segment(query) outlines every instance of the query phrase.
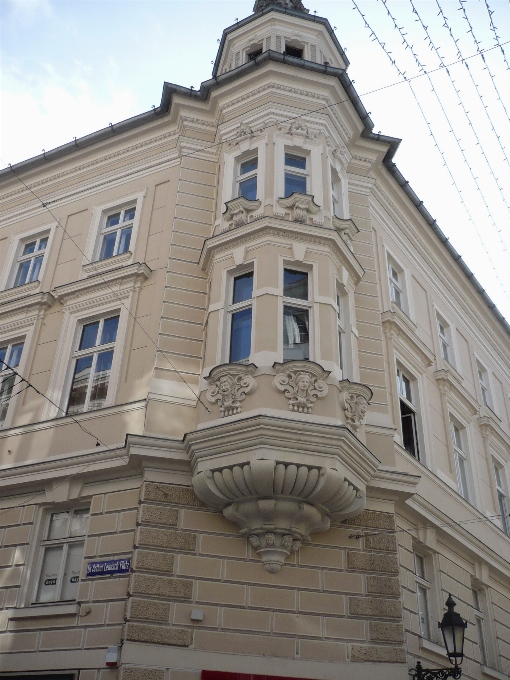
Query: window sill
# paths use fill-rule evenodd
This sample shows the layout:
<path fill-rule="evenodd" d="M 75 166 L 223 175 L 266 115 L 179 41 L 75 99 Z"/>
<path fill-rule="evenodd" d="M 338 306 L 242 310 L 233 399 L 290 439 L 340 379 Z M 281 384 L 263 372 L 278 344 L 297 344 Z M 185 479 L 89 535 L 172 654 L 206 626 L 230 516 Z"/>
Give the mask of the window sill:
<path fill-rule="evenodd" d="M 435 643 L 425 638 L 421 637 L 419 638 L 420 644 L 420 648 L 434 653 L 442 657 L 448 661 L 446 653 L 446 649 L 442 646 Z"/>
<path fill-rule="evenodd" d="M 38 290 L 41 284 L 39 280 L 37 280 L 23 285 L 10 288 L 0 292 L 0 303 L 7 302 L 12 300 L 18 298 L 24 297 Z"/>
<path fill-rule="evenodd" d="M 79 610 L 79 606 L 76 602 L 69 604 L 37 605 L 15 609 L 7 609 L 8 613 L 9 619 L 22 619 L 43 617 L 52 616 L 60 616 L 77 614 Z"/>
<path fill-rule="evenodd" d="M 496 670 L 486 666 L 481 665 L 481 670 L 483 675 L 496 680 L 507 680 L 508 676 Z"/>
<path fill-rule="evenodd" d="M 130 251 L 102 260 L 99 260 L 82 265 L 82 273 L 88 276 L 94 275 L 117 267 L 131 261 L 133 257 L 133 253 Z"/>

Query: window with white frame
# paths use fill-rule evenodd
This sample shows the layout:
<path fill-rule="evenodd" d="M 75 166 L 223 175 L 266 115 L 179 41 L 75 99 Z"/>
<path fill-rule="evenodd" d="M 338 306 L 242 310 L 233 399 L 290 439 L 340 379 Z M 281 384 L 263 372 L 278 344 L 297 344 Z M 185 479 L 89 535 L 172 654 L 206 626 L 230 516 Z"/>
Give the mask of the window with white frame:
<path fill-rule="evenodd" d="M 390 293 L 390 300 L 394 303 L 405 312 L 406 304 L 404 282 L 404 274 L 402 269 L 390 257 L 388 260 L 388 269 Z"/>
<path fill-rule="evenodd" d="M 437 324 L 440 348 L 441 356 L 443 360 L 447 361 L 450 365 L 454 366 L 454 359 L 450 326 L 443 318 L 437 315 Z"/>
<path fill-rule="evenodd" d="M 415 395 L 416 389 L 415 383 L 401 368 L 397 368 L 397 378 L 400 408 L 402 439 L 403 445 L 407 452 L 418 460 L 420 459 L 419 448 L 417 422 L 417 410 L 416 406 L 417 400 Z"/>
<path fill-rule="evenodd" d="M 18 248 L 18 253 L 16 261 L 14 277 L 12 283 L 12 287 L 18 287 L 31 282 L 39 280 L 41 269 L 45 256 L 49 238 L 49 233 L 44 234 L 21 241 Z"/>
<path fill-rule="evenodd" d="M 24 345 L 24 341 L 17 341 L 0 345 L 0 428 L 4 425 L 15 386 L 17 377 L 11 369 L 16 369 L 20 363 Z"/>
<path fill-rule="evenodd" d="M 470 496 L 468 480 L 467 461 L 467 439 L 465 430 L 452 421 L 450 421 L 451 432 L 454 456 L 454 460 L 457 482 L 458 491 L 461 496 L 468 501 L 471 501 Z"/>
<path fill-rule="evenodd" d="M 488 656 L 485 626 L 485 616 L 482 610 L 482 594 L 477 588 L 472 588 L 473 605 L 475 620 L 475 625 L 477 632 L 479 649 L 480 651 L 480 661 L 482 665 L 488 666 Z"/>
<path fill-rule="evenodd" d="M 103 317 L 81 325 L 72 359 L 72 376 L 66 412 L 72 414 L 99 409 L 103 407 L 107 399 L 119 320 L 118 314 Z"/>
<path fill-rule="evenodd" d="M 258 162 L 258 156 L 255 155 L 238 163 L 237 180 L 237 189 L 236 196 L 241 196 L 249 200 L 257 200 L 257 184 Z"/>
<path fill-rule="evenodd" d="M 309 337 L 310 309 L 311 305 L 309 301 L 309 273 L 305 271 L 285 268 L 283 272 L 283 361 L 296 360 L 308 360 L 310 356 L 310 341 Z"/>
<path fill-rule="evenodd" d="M 46 518 L 41 545 L 40 564 L 35 592 L 33 599 L 34 603 L 44 603 L 70 601 L 76 600 L 78 589 L 84 549 L 84 541 L 87 531 L 89 516 L 89 508 L 70 509 L 49 513 Z"/>
<path fill-rule="evenodd" d="M 415 576 L 417 592 L 419 622 L 420 628 L 420 633 L 422 637 L 431 640 L 430 612 L 430 594 L 431 586 L 427 571 L 427 559 L 416 551 L 414 554 Z"/>
<path fill-rule="evenodd" d="M 488 407 L 491 408 L 492 401 L 490 392 L 489 381 L 488 373 L 486 369 L 481 363 L 477 361 L 477 371 L 480 389 L 482 401 L 483 404 Z"/>
<path fill-rule="evenodd" d="M 502 527 L 504 531 L 507 535 L 510 535 L 510 520 L 509 513 L 510 509 L 508 501 L 508 490 L 504 468 L 495 461 L 493 465 L 496 487 L 496 491 L 499 511 Z"/>
<path fill-rule="evenodd" d="M 253 270 L 233 277 L 232 283 L 231 302 L 228 309 L 229 318 L 230 336 L 229 363 L 233 363 L 248 361 L 251 351 L 252 321 L 253 287 L 254 277 Z"/>
<path fill-rule="evenodd" d="M 344 296 L 339 292 L 337 291 L 336 299 L 337 303 L 337 323 L 338 343 L 339 365 L 340 369 L 344 372 L 345 348 L 345 330 L 346 332 L 345 321 Z"/>
<path fill-rule="evenodd" d="M 308 178 L 308 161 L 307 156 L 289 152 L 285 152 L 284 185 L 284 196 L 287 197 L 294 193 L 307 194 Z"/>
<path fill-rule="evenodd" d="M 111 258 L 129 251 L 136 212 L 136 205 L 131 206 L 105 214 L 101 230 L 100 245 L 98 259 L 103 260 Z"/>
<path fill-rule="evenodd" d="M 340 178 L 335 170 L 331 167 L 331 186 L 332 208 L 332 214 L 338 218 L 343 219 L 342 193 L 342 186 Z"/>

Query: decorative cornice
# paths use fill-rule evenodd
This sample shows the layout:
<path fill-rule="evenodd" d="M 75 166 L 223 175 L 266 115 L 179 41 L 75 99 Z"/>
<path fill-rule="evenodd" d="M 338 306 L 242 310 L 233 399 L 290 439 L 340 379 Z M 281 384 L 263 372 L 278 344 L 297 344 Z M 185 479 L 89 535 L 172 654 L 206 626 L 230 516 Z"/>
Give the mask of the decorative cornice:
<path fill-rule="evenodd" d="M 41 281 L 36 280 L 29 283 L 19 286 L 6 289 L 0 292 L 0 305 L 1 305 L 15 299 L 23 298 L 37 291 L 41 284 Z"/>
<path fill-rule="evenodd" d="M 249 200 L 242 196 L 240 196 L 225 203 L 226 209 L 223 215 L 225 222 L 229 223 L 229 229 L 236 228 L 243 226 L 248 223 L 250 217 L 250 213 L 254 212 L 260 208 L 261 204 L 261 200 Z"/>
<path fill-rule="evenodd" d="M 55 297 L 50 292 L 42 292 L 31 295 L 22 297 L 14 300 L 10 300 L 0 305 L 0 318 L 5 319 L 12 316 L 19 315 L 27 316 L 31 312 L 35 314 L 34 319 L 44 313 L 46 309 L 52 306 L 55 301 Z M 19 319 L 19 323 L 23 323 L 24 319 Z M 2 322 L 2 331 L 5 327 Z"/>
<path fill-rule="evenodd" d="M 454 373 L 448 369 L 443 368 L 434 372 L 434 376 L 438 385 L 440 391 L 447 395 L 452 395 L 455 400 L 457 400 L 468 413 L 473 416 L 479 412 L 479 404 L 459 382 L 455 377 Z"/>
<path fill-rule="evenodd" d="M 388 336 L 392 336 L 403 342 L 419 359 L 425 367 L 430 367 L 435 362 L 435 355 L 418 337 L 415 331 L 416 327 L 410 319 L 404 318 L 404 312 L 386 311 L 381 314 L 381 320 L 384 333 Z"/>

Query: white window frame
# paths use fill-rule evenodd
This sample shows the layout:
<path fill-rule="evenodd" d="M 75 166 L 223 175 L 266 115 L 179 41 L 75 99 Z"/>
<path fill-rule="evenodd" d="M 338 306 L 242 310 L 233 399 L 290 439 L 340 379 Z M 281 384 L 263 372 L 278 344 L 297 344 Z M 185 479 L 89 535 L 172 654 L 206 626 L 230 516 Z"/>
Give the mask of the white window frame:
<path fill-rule="evenodd" d="M 59 575 L 60 576 L 59 593 L 61 594 L 63 583 L 62 577 L 64 566 L 66 562 L 68 546 L 72 544 L 83 543 L 85 550 L 85 544 L 87 536 L 88 530 L 81 536 L 50 540 L 45 538 L 48 533 L 52 514 L 67 511 L 73 513 L 78 510 L 88 510 L 90 519 L 90 505 L 81 505 L 74 507 L 68 506 L 60 508 L 56 507 L 46 508 L 43 511 L 40 534 L 36 550 L 36 567 L 28 593 L 29 599 L 28 605 L 46 606 L 66 603 L 78 600 L 67 600 L 57 599 L 53 601 L 43 602 L 37 601 L 37 594 L 39 586 L 45 551 L 45 548 L 60 545 L 64 546 Z M 82 568 L 84 557 L 84 551 L 82 557 Z"/>
<path fill-rule="evenodd" d="M 484 594 L 476 586 L 472 586 L 473 606 L 475 621 L 475 627 L 477 631 L 478 643 L 480 654 L 480 663 L 485 666 L 489 666 L 489 655 L 487 643 L 487 639 L 485 621 L 485 614 L 483 610 L 481 602 Z"/>
<path fill-rule="evenodd" d="M 223 159 L 222 196 L 222 200 L 221 205 L 218 201 L 218 208 L 217 219 L 215 225 L 218 226 L 222 220 L 222 215 L 226 209 L 225 204 L 238 197 L 238 187 L 237 182 L 240 163 L 254 156 L 258 156 L 257 181 L 257 198 L 264 206 L 264 199 L 266 152 L 266 137 L 261 139 L 257 137 L 257 141 L 252 137 L 243 140 L 236 146 L 225 151 Z M 234 127 L 230 133 L 234 135 Z M 246 122 L 247 126 L 251 123 Z M 239 123 L 235 126 L 238 127 Z"/>
<path fill-rule="evenodd" d="M 136 205 L 130 204 L 117 209 L 106 211 L 105 212 L 101 221 L 100 231 L 97 254 L 97 262 L 102 262 L 116 257 L 123 254 L 131 253 L 131 241 L 133 233 L 133 227 L 136 216 Z M 101 258 L 100 256 L 103 249 L 104 239 L 112 233 L 116 234 L 113 254 L 109 257 Z M 121 253 L 119 251 L 121 232 L 127 228 L 131 228 L 130 247 Z M 108 219 L 115 214 L 120 214 L 119 222 L 116 225 L 107 227 Z M 125 220 L 126 212 L 134 208 L 135 212 L 132 220 Z"/>
<path fill-rule="evenodd" d="M 296 150 L 286 146 L 284 149 L 284 156 L 283 160 L 284 170 L 283 185 L 284 189 L 283 193 L 283 197 L 287 197 L 285 189 L 286 179 L 286 175 L 289 174 L 305 178 L 306 184 L 305 194 L 310 195 L 310 154 L 304 149 L 300 149 Z M 296 168 L 292 166 L 287 166 L 285 160 L 287 155 L 294 156 L 305 159 L 305 169 Z"/>
<path fill-rule="evenodd" d="M 342 220 L 349 218 L 349 211 L 347 191 L 347 179 L 342 172 L 341 174 L 336 167 L 332 166 L 330 168 L 331 194 L 331 216 Z M 335 201 L 338 207 L 338 214 L 335 213 Z"/>
<path fill-rule="evenodd" d="M 458 493 L 469 503 L 474 504 L 468 452 L 469 452 L 467 432 L 465 427 L 456 419 L 450 416 L 450 430 L 453 452 L 455 472 L 456 476 Z M 458 433 L 458 439 L 461 441 L 457 441 L 456 433 Z"/>
<path fill-rule="evenodd" d="M 404 449 L 404 442 L 400 401 L 403 402 L 414 414 L 413 425 L 416 455 L 406 450 L 411 456 L 420 462 L 424 462 L 424 458 L 422 448 L 422 439 L 420 435 L 420 403 L 419 399 L 417 379 L 413 377 L 411 373 L 398 362 L 397 363 L 396 371 L 397 383 L 398 411 L 401 441 Z M 404 377 L 409 383 L 409 388 L 411 393 L 410 400 L 403 390 L 404 383 Z"/>
<path fill-rule="evenodd" d="M 40 287 L 44 277 L 56 228 L 56 223 L 51 223 L 43 226 L 13 235 L 0 278 L 0 290 L 5 290 L 20 291 L 20 295 L 28 293 L 28 288 L 31 293 L 36 292 Z M 48 237 L 48 242 L 44 252 L 44 258 L 39 272 L 38 279 L 15 288 L 13 286 L 18 267 L 17 267 L 21 253 L 25 243 L 42 238 L 43 237 Z"/>
<path fill-rule="evenodd" d="M 493 473 L 497 504 L 497 513 L 501 515 L 500 522 L 502 530 L 510 537 L 510 518 L 508 515 L 510 512 L 510 507 L 508 489 L 508 483 L 506 469 L 504 465 L 493 457 L 492 459 L 493 469 Z"/>
<path fill-rule="evenodd" d="M 253 153 L 248 152 L 236 158 L 236 170 L 234 194 L 233 199 L 241 196 L 240 192 L 241 186 L 240 186 L 243 182 L 255 177 L 257 181 L 257 186 L 256 197 L 252 200 L 257 200 L 259 196 L 259 163 L 260 163 L 257 151 Z M 241 174 L 241 168 L 243 164 L 256 158 L 257 160 L 257 168 L 245 174 Z"/>
<path fill-rule="evenodd" d="M 390 301 L 400 309 L 405 312 L 406 307 L 405 278 L 403 270 L 392 258 L 388 258 L 388 276 L 390 296 Z"/>
<path fill-rule="evenodd" d="M 284 359 L 283 335 L 284 309 L 285 306 L 308 310 L 308 320 L 309 356 L 307 360 L 313 360 L 314 356 L 315 336 L 315 329 L 313 317 L 314 305 L 313 267 L 305 265 L 301 262 L 297 264 L 293 262 L 281 259 L 282 264 L 280 276 L 280 283 L 279 292 L 280 302 L 279 315 L 281 327 L 280 329 L 279 354 L 282 362 L 291 360 L 293 359 Z M 308 300 L 288 297 L 284 296 L 284 270 L 289 270 L 302 272 L 308 274 Z"/>
<path fill-rule="evenodd" d="M 223 357 L 223 363 L 230 363 L 232 324 L 233 315 L 237 312 L 242 311 L 251 307 L 252 313 L 250 347 L 250 353 L 248 357 L 234 363 L 239 364 L 249 364 L 253 354 L 254 334 L 255 296 L 255 274 L 254 265 L 252 262 L 251 266 L 238 267 L 227 272 L 228 279 L 226 289 L 226 327 L 224 335 L 226 341 L 224 349 L 222 353 Z M 252 298 L 235 304 L 233 303 L 234 285 L 235 279 L 250 273 L 253 275 L 253 281 Z"/>
<path fill-rule="evenodd" d="M 95 264 L 97 269 L 98 264 L 103 269 L 114 268 L 120 265 L 119 259 L 122 259 L 122 265 L 132 262 L 137 243 L 139 228 L 143 206 L 143 201 L 146 194 L 146 188 L 139 191 L 94 207 L 92 211 L 92 218 L 82 264 L 82 269 L 88 265 Z M 130 248 L 126 253 L 103 260 L 99 260 L 103 231 L 108 215 L 135 205 L 135 217 L 133 221 Z"/>
<path fill-rule="evenodd" d="M 456 369 L 456 355 L 453 330 L 452 326 L 441 313 L 436 310 L 436 322 L 439 346 L 439 356 L 441 357 L 441 361 L 445 361 L 452 367 Z"/>
<path fill-rule="evenodd" d="M 12 420 L 13 415 L 18 394 L 22 392 L 26 384 L 20 382 L 19 378 L 8 369 L 4 365 L 0 363 L 0 386 L 6 378 L 11 375 L 15 375 L 14 383 L 11 396 L 8 399 L 8 404 L 5 417 L 3 423 L 0 423 L 0 429 L 4 429 L 8 428 Z M 9 351 L 12 346 L 23 343 L 23 347 L 20 358 L 19 364 L 13 368 L 18 374 L 23 375 L 22 371 L 26 361 L 27 347 L 26 336 L 18 337 L 0 340 L 0 346 L 7 346 L 8 350 L 6 356 L 6 362 L 9 363 Z M 4 404 L 0 403 L 0 409 Z"/>
<path fill-rule="evenodd" d="M 476 357 L 476 366 L 477 376 L 480 393 L 481 403 L 493 411 L 493 403 L 489 372 L 483 363 Z"/>
<path fill-rule="evenodd" d="M 343 376 L 345 372 L 346 358 L 346 337 L 347 327 L 345 321 L 345 301 L 346 295 L 343 296 L 337 285 L 336 295 L 337 313 L 338 352 L 339 360 L 338 364 Z"/>
<path fill-rule="evenodd" d="M 431 584 L 428 572 L 430 568 L 428 564 L 428 560 L 426 556 L 416 551 L 413 552 L 414 564 L 414 569 L 416 585 L 416 592 L 418 608 L 418 615 L 420 630 L 420 634 L 422 638 L 433 641 L 433 636 L 431 622 Z M 423 593 L 423 601 L 427 610 L 423 613 L 420 600 L 420 592 Z M 421 565 L 422 571 L 422 575 L 418 574 L 420 569 L 418 565 Z"/>
<path fill-rule="evenodd" d="M 279 205 L 279 200 L 285 197 L 285 153 L 293 154 L 307 157 L 307 171 L 308 175 L 307 186 L 307 195 L 313 195 L 315 203 L 320 206 L 329 205 L 329 189 L 326 189 L 328 180 L 327 171 L 323 181 L 322 161 L 324 150 L 322 142 L 318 140 L 292 134 L 291 130 L 287 133 L 275 133 L 274 140 L 274 191 L 273 198 L 275 207 Z M 322 208 L 315 218 L 318 222 L 323 220 L 323 212 Z"/>

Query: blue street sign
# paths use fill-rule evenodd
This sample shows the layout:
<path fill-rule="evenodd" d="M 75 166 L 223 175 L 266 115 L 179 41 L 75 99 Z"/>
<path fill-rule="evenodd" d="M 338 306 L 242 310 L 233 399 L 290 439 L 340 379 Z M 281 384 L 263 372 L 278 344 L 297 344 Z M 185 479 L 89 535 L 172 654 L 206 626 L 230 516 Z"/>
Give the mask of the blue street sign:
<path fill-rule="evenodd" d="M 88 577 L 108 575 L 128 573 L 131 567 L 131 559 L 117 559 L 119 560 L 114 560 L 95 562 L 89 562 L 87 565 L 87 569 L 86 576 Z"/>

